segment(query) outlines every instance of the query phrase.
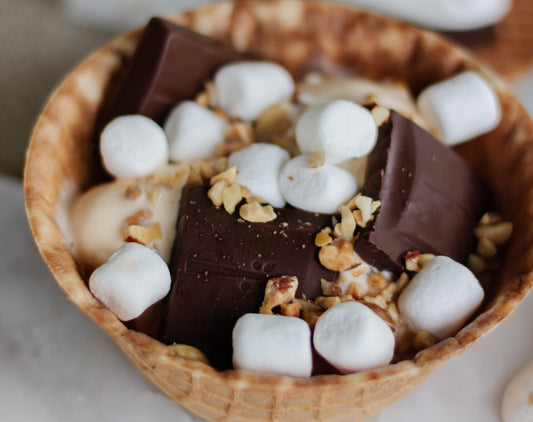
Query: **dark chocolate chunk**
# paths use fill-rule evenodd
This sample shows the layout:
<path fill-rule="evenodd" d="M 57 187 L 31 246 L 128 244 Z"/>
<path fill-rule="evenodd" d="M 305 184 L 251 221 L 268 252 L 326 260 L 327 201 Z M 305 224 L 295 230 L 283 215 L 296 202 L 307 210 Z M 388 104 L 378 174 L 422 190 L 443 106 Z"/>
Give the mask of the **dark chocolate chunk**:
<path fill-rule="evenodd" d="M 226 368 L 231 365 L 231 340 L 233 327 L 238 318 L 244 314 L 258 311 L 263 299 L 266 284 L 269 278 L 286 275 L 297 276 L 299 283 L 296 297 L 311 298 L 321 295 L 321 279 L 334 280 L 335 273 L 322 267 L 318 260 L 318 251 L 314 244 L 314 237 L 323 227 L 331 224 L 331 215 L 313 214 L 298 209 L 275 209 L 278 218 L 268 223 L 253 223 L 247 222 L 213 205 L 207 196 L 207 188 L 203 186 L 187 186 L 183 189 L 177 225 L 177 234 L 170 265 L 174 283 L 163 307 L 161 341 L 170 344 L 174 342 L 192 345 L 203 351 L 216 368 Z"/>
<path fill-rule="evenodd" d="M 142 114 L 161 123 L 172 106 L 185 99 L 191 99 L 203 88 L 203 84 L 211 77 L 217 68 L 231 61 L 242 60 L 246 58 L 228 45 L 199 34 L 187 28 L 179 26 L 160 18 L 152 18 L 146 28 L 135 51 L 129 71 L 113 105 L 110 118 L 128 114 Z"/>
<path fill-rule="evenodd" d="M 477 223 L 484 205 L 484 187 L 466 163 L 454 152 L 410 120 L 393 111 L 389 119 L 380 128 L 376 146 L 368 158 L 363 194 L 381 200 L 381 207 L 374 222 L 356 243 L 355 249 L 362 259 L 381 270 L 402 271 L 402 255 L 411 250 L 448 256 L 461 263 L 465 262 L 474 245 L 473 229 Z"/>

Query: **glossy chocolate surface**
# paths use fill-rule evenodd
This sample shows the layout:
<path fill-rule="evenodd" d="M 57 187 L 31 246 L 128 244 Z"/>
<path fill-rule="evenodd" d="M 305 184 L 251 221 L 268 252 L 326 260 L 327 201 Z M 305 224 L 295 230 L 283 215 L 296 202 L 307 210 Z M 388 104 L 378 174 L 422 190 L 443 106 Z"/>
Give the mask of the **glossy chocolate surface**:
<path fill-rule="evenodd" d="M 203 351 L 216 368 L 226 368 L 230 366 L 232 329 L 237 319 L 244 314 L 251 312 L 257 313 L 263 300 L 266 283 L 269 278 L 286 275 L 297 275 L 299 283 L 297 297 L 313 298 L 321 294 L 321 278 L 333 280 L 336 273 L 323 268 L 318 260 L 318 249 L 314 244 L 315 234 L 324 227 L 331 224 L 331 215 L 315 214 L 295 209 L 275 209 L 278 218 L 268 223 L 251 223 L 229 214 L 223 209 L 215 207 L 207 196 L 207 186 L 186 186 L 183 191 L 177 225 L 177 234 L 170 266 L 173 282 L 172 289 L 164 305 L 160 339 L 169 345 L 174 342 L 192 345 Z"/>
<path fill-rule="evenodd" d="M 417 250 L 421 252 L 448 256 L 464 264 L 474 245 L 474 229 L 483 209 L 485 192 L 482 184 L 467 164 L 453 151 L 408 119 L 393 111 L 389 119 L 380 127 L 377 144 L 369 156 L 362 194 L 381 200 L 381 208 L 373 224 L 356 243 L 355 250 L 365 261 L 381 270 L 402 271 L 402 257 L 406 252 Z"/>
<path fill-rule="evenodd" d="M 224 43 L 204 36 L 160 18 L 151 18 L 139 42 L 125 80 L 112 106 L 110 118 L 130 114 L 141 114 L 161 123 L 171 108 L 180 101 L 193 98 L 202 89 L 204 84 L 220 66 L 232 61 L 245 59 L 245 57 Z"/>

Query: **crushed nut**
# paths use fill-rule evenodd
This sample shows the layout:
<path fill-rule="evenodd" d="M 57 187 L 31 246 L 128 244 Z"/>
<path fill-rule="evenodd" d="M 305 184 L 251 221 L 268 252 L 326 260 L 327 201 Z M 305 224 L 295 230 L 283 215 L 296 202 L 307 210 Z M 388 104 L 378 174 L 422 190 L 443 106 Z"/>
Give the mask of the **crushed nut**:
<path fill-rule="evenodd" d="M 389 283 L 381 290 L 380 294 L 386 302 L 391 302 L 393 298 L 395 291 L 395 284 L 393 283 Z"/>
<path fill-rule="evenodd" d="M 418 272 L 420 269 L 418 262 L 419 259 L 421 254 L 420 251 L 414 250 L 416 251 L 412 251 L 408 252 L 404 255 L 405 263 L 405 268 L 409 271 Z"/>
<path fill-rule="evenodd" d="M 247 201 L 252 198 L 252 194 L 249 188 L 245 186 L 241 185 L 241 193 L 242 197 L 246 199 Z"/>
<path fill-rule="evenodd" d="M 499 214 L 494 212 L 486 212 L 481 218 L 479 222 L 480 225 L 494 225 L 499 223 L 503 221 L 503 217 Z"/>
<path fill-rule="evenodd" d="M 254 133 L 251 124 L 247 122 L 235 122 L 227 127 L 224 133 L 224 146 L 226 151 L 226 155 L 244 148 L 250 145 L 254 142 Z"/>
<path fill-rule="evenodd" d="M 291 303 L 295 297 L 296 290 L 298 286 L 298 281 L 297 277 L 291 276 L 280 276 L 282 277 L 273 278 L 268 281 L 265 290 L 264 300 L 259 310 L 259 313 L 264 314 L 273 314 L 272 309 L 283 304 Z"/>
<path fill-rule="evenodd" d="M 371 197 L 361 195 L 357 195 L 355 198 L 355 203 L 357 207 L 361 210 L 362 215 L 362 219 L 365 225 L 369 222 L 372 215 L 372 203 L 373 201 Z"/>
<path fill-rule="evenodd" d="M 424 330 L 422 330 L 417 332 L 412 341 L 414 349 L 418 351 L 434 345 L 438 342 L 432 334 Z"/>
<path fill-rule="evenodd" d="M 281 315 L 286 316 L 295 317 L 299 317 L 300 315 L 300 305 L 297 303 L 290 303 L 288 304 L 281 304 L 280 307 L 280 311 Z"/>
<path fill-rule="evenodd" d="M 385 121 L 387 121 L 390 115 L 390 110 L 386 108 L 380 106 L 376 106 L 371 110 L 371 114 L 377 126 L 381 126 Z"/>
<path fill-rule="evenodd" d="M 478 243 L 476 252 L 482 257 L 487 258 L 491 258 L 497 255 L 498 251 L 496 247 L 489 239 L 485 238 L 481 238 Z"/>
<path fill-rule="evenodd" d="M 370 290 L 374 292 L 379 292 L 387 285 L 388 281 L 385 276 L 381 273 L 377 272 L 373 273 L 371 273 L 368 277 L 367 282 Z"/>
<path fill-rule="evenodd" d="M 161 188 L 159 187 L 151 187 L 146 189 L 146 193 L 148 200 L 154 204 L 158 203 L 161 196 Z"/>
<path fill-rule="evenodd" d="M 350 283 L 346 290 L 346 293 L 355 299 L 360 299 L 367 293 L 367 289 L 364 287 L 354 282 Z"/>
<path fill-rule="evenodd" d="M 330 235 L 332 231 L 330 227 L 324 227 L 315 237 L 315 244 L 317 247 L 321 247 L 330 244 L 333 240 L 333 239 Z"/>
<path fill-rule="evenodd" d="M 262 223 L 271 221 L 277 218 L 277 215 L 271 205 L 261 205 L 256 202 L 252 202 L 244 204 L 240 208 L 239 213 L 240 217 L 249 222 Z"/>
<path fill-rule="evenodd" d="M 230 214 L 233 214 L 237 205 L 243 198 L 241 194 L 241 186 L 238 184 L 233 184 L 229 186 L 222 189 L 222 202 L 226 211 Z"/>
<path fill-rule="evenodd" d="M 319 259 L 322 265 L 327 268 L 334 271 L 343 271 L 351 267 L 354 259 L 354 250 L 353 245 L 350 241 L 343 239 L 337 239 L 331 243 L 322 247 L 319 252 Z"/>
<path fill-rule="evenodd" d="M 181 187 L 187 182 L 191 172 L 191 168 L 189 165 L 179 164 L 172 164 L 163 167 L 156 172 L 147 178 L 150 180 L 157 186 L 165 187 L 170 189 L 177 188 Z"/>
<path fill-rule="evenodd" d="M 287 102 L 283 102 L 272 105 L 262 112 L 255 122 L 255 136 L 259 142 L 272 142 L 277 137 L 287 132 L 292 126 L 291 114 L 292 108 L 291 104 Z"/>
<path fill-rule="evenodd" d="M 341 217 L 340 230 L 344 238 L 351 239 L 353 238 L 354 232 L 356 228 L 356 222 L 354 218 L 353 214 L 350 210 L 346 205 L 341 205 L 340 208 Z"/>
<path fill-rule="evenodd" d="M 303 311 L 302 312 L 302 319 L 308 324 L 311 329 L 312 330 L 313 330 L 318 320 L 323 313 L 323 312 L 319 311 L 305 310 Z"/>
<path fill-rule="evenodd" d="M 320 296 L 322 297 L 318 297 L 315 299 L 318 304 L 325 310 L 326 310 L 341 303 L 341 298 L 338 296 Z"/>
<path fill-rule="evenodd" d="M 224 181 L 229 185 L 233 184 L 235 180 L 237 172 L 237 169 L 235 165 L 232 165 L 232 166 L 228 168 L 224 171 L 210 178 L 210 184 L 213 185 L 219 181 L 223 180 Z"/>
<path fill-rule="evenodd" d="M 475 254 L 470 254 L 468 257 L 468 266 L 472 271 L 473 273 L 478 274 L 488 269 L 488 265 L 486 260 L 480 256 Z"/>
<path fill-rule="evenodd" d="M 219 207 L 221 206 L 223 202 L 223 198 L 222 193 L 224 189 L 228 186 L 228 183 L 224 180 L 219 180 L 213 184 L 210 189 L 209 189 L 207 194 L 209 198 L 215 206 Z"/>
<path fill-rule="evenodd" d="M 396 327 L 399 327 L 401 323 L 399 313 L 397 306 L 394 302 L 392 302 L 387 305 L 386 311 L 387 313 L 390 317 Z"/>
<path fill-rule="evenodd" d="M 435 258 L 435 255 L 433 254 L 421 254 L 418 258 L 418 259 L 417 263 L 419 268 L 421 269 L 427 264 Z"/>
<path fill-rule="evenodd" d="M 324 150 L 317 150 L 319 151 L 315 151 L 310 154 L 306 165 L 307 168 L 317 168 L 323 166 L 325 162 L 325 159 L 326 155 Z"/>
<path fill-rule="evenodd" d="M 328 281 L 324 279 L 321 279 L 321 288 L 323 295 L 328 296 L 339 296 L 342 294 L 342 290 L 340 286 L 337 283 Z"/>
<path fill-rule="evenodd" d="M 143 225 L 153 218 L 153 213 L 151 210 L 147 209 L 142 209 L 137 212 L 132 216 L 129 217 L 125 219 L 126 224 L 131 225 Z"/>
<path fill-rule="evenodd" d="M 138 199 L 139 199 L 142 194 L 142 190 L 139 186 L 135 185 L 132 185 L 128 186 L 125 193 L 125 197 L 130 200 L 134 201 Z"/>
<path fill-rule="evenodd" d="M 147 245 L 153 242 L 162 238 L 162 234 L 161 229 L 159 223 L 154 224 L 145 226 L 137 225 L 131 225 L 127 227 L 122 231 L 123 239 L 127 242 L 136 242 L 145 245 Z"/>
<path fill-rule="evenodd" d="M 188 359 L 197 361 L 202 362 L 209 365 L 209 362 L 205 354 L 198 349 L 192 346 L 183 344 L 177 344 L 175 343 L 169 346 L 168 346 L 172 356 L 179 356 Z"/>
<path fill-rule="evenodd" d="M 365 303 L 375 305 L 384 310 L 385 309 L 387 308 L 387 303 L 385 299 L 380 295 L 373 296 L 367 295 L 362 298 Z"/>
<path fill-rule="evenodd" d="M 292 302 L 297 303 L 302 311 L 320 311 L 321 307 L 313 301 L 304 299 L 300 299 L 296 298 Z"/>
<path fill-rule="evenodd" d="M 484 238 L 490 241 L 493 245 L 498 246 L 502 245 L 508 241 L 511 236 L 513 229 L 513 224 L 510 222 L 501 222 L 496 224 L 490 225 L 482 225 L 476 228 L 475 231 L 476 236 L 480 239 Z"/>
<path fill-rule="evenodd" d="M 409 276 L 407 273 L 403 272 L 400 276 L 395 283 L 395 293 L 398 294 L 406 287 L 410 280 Z"/>

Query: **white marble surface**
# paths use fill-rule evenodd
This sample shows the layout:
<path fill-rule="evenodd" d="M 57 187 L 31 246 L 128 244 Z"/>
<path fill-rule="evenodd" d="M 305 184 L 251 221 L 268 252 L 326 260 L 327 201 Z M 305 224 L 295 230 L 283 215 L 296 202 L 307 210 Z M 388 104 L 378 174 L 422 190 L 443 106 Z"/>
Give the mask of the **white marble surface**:
<path fill-rule="evenodd" d="M 0 399 L 1 419 L 9 422 L 116 421 L 136 422 L 149 420 L 182 422 L 199 421 L 164 396 L 139 373 L 111 340 L 73 305 L 67 301 L 38 255 L 29 231 L 24 213 L 22 187 L 19 180 L 0 175 L 0 232 L 2 236 L 0 247 Z M 445 422 L 499 421 L 499 406 L 504 387 L 515 372 L 533 357 L 533 338 L 530 327 L 533 320 L 533 295 L 529 295 L 516 313 L 474 347 L 448 362 L 411 394 L 383 411 L 373 422 Z M 529 110 L 533 112 L 533 75 L 528 75 L 515 84 L 515 91 Z"/>

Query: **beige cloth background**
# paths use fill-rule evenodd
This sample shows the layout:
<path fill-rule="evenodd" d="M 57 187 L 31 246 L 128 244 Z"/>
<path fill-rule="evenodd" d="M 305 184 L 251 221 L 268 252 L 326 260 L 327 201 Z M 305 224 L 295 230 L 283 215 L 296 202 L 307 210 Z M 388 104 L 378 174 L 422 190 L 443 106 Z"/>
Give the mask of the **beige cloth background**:
<path fill-rule="evenodd" d="M 81 26 L 67 19 L 62 12 L 61 2 L 57 0 L 0 0 L 0 172 L 18 176 L 22 175 L 24 152 L 35 120 L 48 95 L 66 72 L 79 61 L 90 51 L 113 37 L 113 32 Z"/>

